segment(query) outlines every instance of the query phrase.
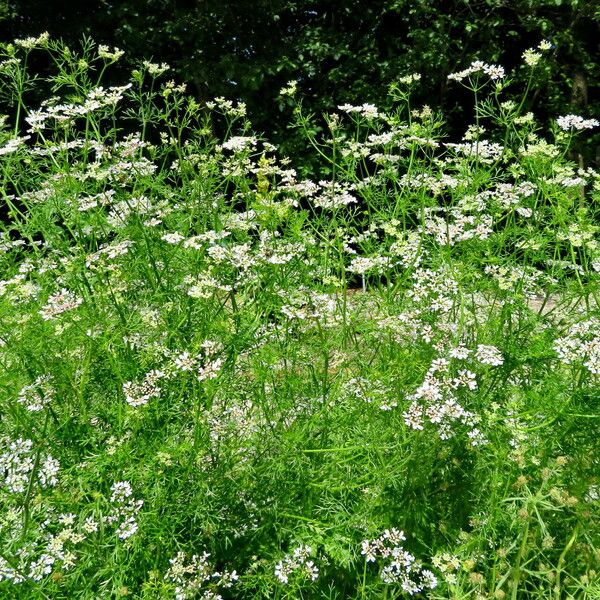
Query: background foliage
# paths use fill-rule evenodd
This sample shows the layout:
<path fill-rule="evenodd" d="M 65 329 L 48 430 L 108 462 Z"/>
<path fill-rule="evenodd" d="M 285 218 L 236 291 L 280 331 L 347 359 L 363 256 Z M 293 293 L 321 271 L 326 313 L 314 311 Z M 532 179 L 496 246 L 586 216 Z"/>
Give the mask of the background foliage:
<path fill-rule="evenodd" d="M 57 0 L 6 0 L 0 4 L 0 33 L 5 40 L 48 32 L 76 47 L 84 35 L 93 37 L 99 43 L 115 45 L 125 50 L 129 59 L 159 59 L 172 65 L 181 79 L 191 83 L 195 96 L 205 101 L 218 95 L 245 101 L 256 129 L 263 131 L 286 152 L 298 155 L 300 136 L 286 128 L 290 115 L 277 93 L 290 79 L 297 80 L 307 109 L 320 113 L 344 102 L 382 102 L 392 80 L 415 71 L 424 74 L 415 103 L 426 103 L 450 116 L 448 127 L 461 135 L 473 115 L 461 108 L 469 104 L 456 86 L 447 86 L 447 75 L 478 57 L 511 68 L 519 63 L 522 52 L 545 38 L 554 43 L 553 58 L 540 74 L 529 107 L 542 119 L 564 114 L 566 106 L 573 105 L 573 112 L 594 115 L 600 107 L 599 41 L 600 8 L 595 0 L 373 0 L 367 3 L 357 0 L 202 0 L 91 0 L 87 2 Z M 598 139 L 590 138 L 586 148 L 580 148 L 586 163 L 598 163 Z"/>

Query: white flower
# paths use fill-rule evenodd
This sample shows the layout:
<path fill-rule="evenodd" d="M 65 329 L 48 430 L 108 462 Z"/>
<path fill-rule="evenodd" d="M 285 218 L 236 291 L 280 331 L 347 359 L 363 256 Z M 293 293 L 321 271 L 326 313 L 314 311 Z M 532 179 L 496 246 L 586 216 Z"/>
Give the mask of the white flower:
<path fill-rule="evenodd" d="M 30 37 L 22 39 L 15 39 L 14 42 L 15 45 L 27 49 L 32 49 L 38 46 L 45 46 L 49 39 L 49 33 L 44 31 L 38 38 Z"/>
<path fill-rule="evenodd" d="M 170 244 L 177 244 L 186 238 L 178 232 L 174 232 L 172 233 L 167 233 L 161 236 L 161 239 L 166 242 Z"/>
<path fill-rule="evenodd" d="M 158 384 L 159 380 L 164 376 L 164 372 L 157 370 L 152 370 L 146 374 L 142 382 L 137 382 L 129 381 L 124 383 L 122 387 L 126 402 L 133 407 L 137 407 L 148 403 L 150 399 L 160 397 L 161 389 Z"/>
<path fill-rule="evenodd" d="M 493 80 L 500 79 L 504 77 L 505 73 L 504 68 L 498 65 L 486 65 L 484 68 L 484 72 Z"/>
<path fill-rule="evenodd" d="M 255 137 L 251 136 L 234 136 L 222 144 L 221 148 L 235 152 L 241 152 L 249 148 L 256 146 L 257 141 Z"/>
<path fill-rule="evenodd" d="M 177 370 L 184 371 L 192 371 L 196 367 L 198 359 L 197 357 L 192 357 L 186 350 L 175 357 L 174 361 L 174 365 Z"/>
<path fill-rule="evenodd" d="M 498 366 L 502 365 L 504 361 L 501 353 L 495 346 L 485 345 L 478 345 L 476 350 L 475 357 L 481 364 L 485 364 L 493 366 Z"/>
<path fill-rule="evenodd" d="M 63 288 L 61 291 L 49 297 L 46 305 L 39 311 L 44 320 L 49 320 L 62 313 L 77 308 L 84 300 L 68 290 Z"/>
<path fill-rule="evenodd" d="M 405 76 L 398 78 L 398 82 L 404 85 L 410 85 L 417 82 L 421 80 L 421 74 L 416 73 Z"/>
<path fill-rule="evenodd" d="M 418 594 L 427 588 L 431 589 L 437 586 L 437 580 L 431 571 L 424 569 L 419 561 L 410 553 L 402 547 L 402 542 L 406 539 L 403 532 L 394 528 L 384 532 L 380 537 L 374 540 L 363 540 L 362 545 L 362 552 L 367 562 L 375 562 L 380 558 L 388 561 L 381 570 L 380 575 L 382 581 L 389 584 L 398 583 L 404 592 L 410 595 Z"/>
<path fill-rule="evenodd" d="M 31 563 L 29 572 L 28 577 L 35 581 L 39 581 L 52 572 L 52 568 L 55 561 L 55 557 L 50 554 L 43 554 L 38 560 Z"/>
<path fill-rule="evenodd" d="M 110 499 L 111 503 L 121 503 L 131 496 L 133 492 L 131 485 L 128 481 L 119 481 L 121 482 L 116 482 L 111 486 L 111 490 L 112 494 Z"/>
<path fill-rule="evenodd" d="M 365 556 L 366 562 L 375 562 L 377 555 L 377 548 L 371 545 L 371 542 L 368 540 L 364 540 L 361 545 L 361 554 Z"/>
<path fill-rule="evenodd" d="M 40 411 L 53 400 L 55 390 L 50 384 L 52 378 L 49 375 L 37 377 L 33 384 L 24 386 L 20 391 L 17 399 L 19 403 L 24 404 L 27 409 L 32 412 L 36 412 Z"/>
<path fill-rule="evenodd" d="M 119 538 L 123 540 L 127 539 L 135 534 L 138 530 L 138 525 L 134 517 L 129 517 L 119 525 L 116 532 Z"/>
<path fill-rule="evenodd" d="M 312 553 L 312 547 L 302 545 L 294 549 L 292 553 L 285 556 L 282 561 L 278 562 L 275 567 L 274 574 L 281 583 L 287 584 L 292 573 L 297 572 L 302 576 L 314 582 L 318 577 L 319 570 L 312 560 L 308 559 Z"/>
<path fill-rule="evenodd" d="M 286 87 L 283 87 L 280 91 L 280 95 L 283 96 L 289 96 L 291 97 L 295 95 L 297 90 L 297 81 L 292 80 L 288 82 Z"/>
<path fill-rule="evenodd" d="M 197 377 L 199 381 L 204 381 L 214 379 L 217 377 L 220 370 L 224 362 L 222 358 L 217 358 L 214 360 L 210 360 L 208 361 L 197 369 Z"/>
<path fill-rule="evenodd" d="M 110 46 L 104 45 L 99 45 L 98 50 L 98 56 L 103 59 L 109 60 L 113 62 L 117 61 L 124 55 L 124 51 L 121 50 L 114 46 L 112 52 L 109 47 Z"/>
<path fill-rule="evenodd" d="M 535 51 L 534 49 L 530 48 L 525 51 L 522 56 L 524 60 L 525 64 L 531 67 L 535 67 L 538 64 L 542 57 L 541 53 Z"/>
<path fill-rule="evenodd" d="M 475 61 L 466 69 L 459 72 L 449 74 L 447 79 L 460 81 L 474 74 L 482 72 L 487 75 L 493 80 L 503 78 L 505 74 L 504 68 L 498 65 L 489 65 L 480 61 Z"/>
<path fill-rule="evenodd" d="M 363 275 L 371 271 L 378 273 L 380 273 L 387 269 L 393 267 L 393 262 L 389 257 L 379 256 L 373 257 L 358 257 L 352 260 L 348 266 L 346 271 L 353 273 Z"/>
<path fill-rule="evenodd" d="M 169 560 L 170 566 L 163 578 L 175 584 L 175 600 L 189 600 L 196 598 L 206 600 L 222 600 L 222 596 L 214 591 L 214 586 L 220 586 L 224 588 L 231 588 L 239 578 L 236 571 L 221 570 L 217 571 L 212 568 L 208 561 L 210 554 L 204 552 L 200 555 L 196 554 L 191 557 L 190 562 L 186 564 L 186 554 L 180 550 L 175 557 Z"/>
<path fill-rule="evenodd" d="M 463 360 L 469 357 L 471 351 L 465 346 L 461 344 L 450 351 L 449 353 L 449 357 Z"/>
<path fill-rule="evenodd" d="M 154 77 L 157 77 L 168 71 L 170 68 L 170 66 L 164 62 L 160 64 L 152 63 L 148 61 L 143 61 L 143 65 L 147 69 L 149 74 Z"/>
<path fill-rule="evenodd" d="M 82 526 L 83 530 L 87 533 L 93 533 L 98 531 L 99 525 L 97 521 L 92 517 L 87 517 L 84 522 Z"/>
<path fill-rule="evenodd" d="M 58 516 L 58 522 L 62 525 L 66 527 L 73 525 L 75 521 L 76 517 L 76 515 L 72 513 L 65 513 Z"/>
<path fill-rule="evenodd" d="M 561 129 L 567 131 L 573 129 L 580 130 L 591 129 L 599 126 L 600 124 L 598 120 L 594 119 L 584 119 L 580 116 L 570 114 L 568 115 L 557 118 L 557 123 Z"/>
<path fill-rule="evenodd" d="M 55 476 L 58 474 L 60 465 L 57 459 L 53 459 L 50 455 L 46 456 L 41 464 L 38 476 L 39 481 L 42 487 L 55 486 L 58 482 L 58 478 Z"/>
<path fill-rule="evenodd" d="M 31 136 L 27 135 L 28 136 L 18 137 L 12 138 L 7 141 L 4 146 L 0 147 L 0 155 L 10 154 L 15 152 L 23 145 L 26 140 L 30 139 Z"/>
<path fill-rule="evenodd" d="M 35 451 L 31 440 L 20 438 L 9 443 L 7 451 L 0 455 L 0 487 L 5 486 L 12 493 L 22 493 L 27 489 L 35 463 Z M 40 466 L 37 475 L 37 482 L 43 487 L 55 486 L 58 482 L 57 476 L 59 469 L 59 462 L 50 455 L 41 456 Z"/>
<path fill-rule="evenodd" d="M 359 106 L 354 106 L 349 104 L 339 105 L 338 109 L 345 112 L 349 114 L 356 113 L 354 114 L 359 114 L 366 118 L 370 120 L 378 118 L 380 115 L 376 106 L 372 104 L 365 103 Z"/>

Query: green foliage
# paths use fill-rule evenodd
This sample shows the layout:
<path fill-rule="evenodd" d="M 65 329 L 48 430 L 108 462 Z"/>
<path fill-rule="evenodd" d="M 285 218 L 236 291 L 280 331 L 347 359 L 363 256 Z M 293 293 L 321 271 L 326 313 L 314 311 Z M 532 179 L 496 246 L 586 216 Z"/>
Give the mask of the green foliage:
<path fill-rule="evenodd" d="M 43 35 L 1 46 L 0 72 L 7 116 L 0 121 L 0 192 L 4 214 L 0 244 L 0 596 L 19 598 L 269 599 L 324 598 L 597 598 L 599 549 L 598 439 L 600 354 L 598 205 L 600 173 L 571 161 L 573 145 L 599 122 L 568 114 L 548 123 L 528 111 L 530 97 L 553 49 L 544 44 L 530 52 L 509 76 L 498 64 L 475 63 L 450 77 L 448 83 L 473 97 L 473 124 L 450 139 L 444 115 L 417 101 L 425 75 L 394 77 L 385 104 L 345 104 L 316 118 L 299 85 L 287 84 L 279 100 L 293 115 L 292 129 L 313 157 L 310 176 L 299 176 L 294 163 L 252 129 L 245 104 L 221 97 L 200 103 L 170 78 L 168 65 L 143 61 L 115 85 L 121 53 L 86 38 L 78 51 Z M 301 61 L 331 52 L 316 44 Z"/>

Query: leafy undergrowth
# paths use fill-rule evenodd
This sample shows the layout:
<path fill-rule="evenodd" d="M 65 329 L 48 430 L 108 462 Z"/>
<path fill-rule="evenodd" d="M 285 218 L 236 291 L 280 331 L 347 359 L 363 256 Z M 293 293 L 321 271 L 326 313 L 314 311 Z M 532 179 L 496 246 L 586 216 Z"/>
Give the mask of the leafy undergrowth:
<path fill-rule="evenodd" d="M 0 241 L 0 596 L 8 598 L 355 599 L 418 597 L 435 599 L 600 598 L 598 418 L 600 402 L 600 318 L 597 312 L 599 257 L 596 205 L 600 197 L 599 173 L 568 161 L 574 136 L 598 122 L 569 115 L 544 128 L 518 104 L 501 100 L 510 81 L 501 67 L 478 63 L 451 77 L 475 92 L 475 123 L 457 144 L 443 139 L 443 119 L 426 107 L 410 110 L 410 92 L 419 77 L 404 77 L 390 87 L 390 107 L 344 106 L 321 121 L 303 113 L 292 84 L 283 91 L 294 105 L 294 122 L 321 161 L 321 171 L 304 180 L 270 143 L 252 134 L 243 105 L 220 98 L 204 107 L 185 95 L 184 86 L 163 79 L 168 66 L 143 63 L 122 87 L 101 87 L 105 71 L 120 58 L 120 51 L 87 43 L 80 54 L 44 37 L 4 46 L 0 72 L 10 109 L 0 134 L 1 190 L 5 215 Z M 43 81 L 27 65 L 54 63 L 56 75 Z M 526 52 L 524 68 L 534 70 L 548 45 Z M 28 98 L 44 89 L 53 95 L 38 108 L 28 107 Z"/>

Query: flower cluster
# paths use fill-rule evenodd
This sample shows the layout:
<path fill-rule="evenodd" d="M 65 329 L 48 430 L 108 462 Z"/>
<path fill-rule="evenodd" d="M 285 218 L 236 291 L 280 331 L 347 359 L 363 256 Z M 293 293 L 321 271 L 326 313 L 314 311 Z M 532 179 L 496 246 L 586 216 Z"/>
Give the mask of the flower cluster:
<path fill-rule="evenodd" d="M 543 40 L 538 44 L 537 48 L 530 48 L 524 51 L 522 57 L 526 65 L 533 68 L 538 64 L 542 57 L 542 52 L 548 51 L 552 48 L 552 44 L 548 40 Z"/>
<path fill-rule="evenodd" d="M 198 358 L 199 362 L 196 373 L 199 381 L 215 379 L 218 375 L 224 364 L 224 357 L 222 356 L 223 346 L 219 342 L 212 340 L 205 340 L 201 345 L 201 351 Z"/>
<path fill-rule="evenodd" d="M 61 569 L 65 571 L 75 566 L 76 556 L 73 550 L 75 546 L 85 540 L 85 536 L 75 531 L 72 527 L 75 515 L 62 515 L 59 519 L 64 528 L 54 535 L 47 535 L 47 543 L 42 555 L 30 563 L 29 567 L 28 578 L 34 581 L 39 581 L 52 572 L 58 563 Z"/>
<path fill-rule="evenodd" d="M 557 123 L 560 128 L 565 131 L 576 130 L 580 131 L 582 130 L 591 129 L 600 126 L 600 122 L 596 119 L 585 119 L 580 116 L 571 114 L 563 116 L 557 118 Z"/>
<path fill-rule="evenodd" d="M 18 402 L 24 405 L 28 411 L 35 412 L 40 411 L 52 401 L 54 397 L 55 391 L 51 384 L 52 379 L 52 375 L 44 375 L 36 378 L 34 382 L 21 388 L 18 397 Z"/>
<path fill-rule="evenodd" d="M 495 346 L 487 345 L 482 345 L 478 345 L 476 350 L 475 355 L 476 360 L 485 365 L 498 366 L 502 365 L 504 362 L 501 352 Z"/>
<path fill-rule="evenodd" d="M 52 523 L 53 526 L 63 527 L 53 534 L 48 531 L 50 523 L 49 519 L 41 525 L 39 533 L 42 539 L 39 544 L 27 544 L 22 547 L 11 562 L 0 556 L 0 583 L 4 580 L 9 581 L 13 584 L 21 584 L 29 580 L 39 582 L 56 570 L 67 571 L 74 567 L 77 557 L 74 551 L 75 547 L 86 539 L 85 535 L 76 531 L 73 527 L 75 515 L 69 514 L 59 515 L 58 523 Z"/>
<path fill-rule="evenodd" d="M 495 80 L 503 78 L 505 74 L 504 68 L 498 65 L 489 65 L 481 61 L 475 61 L 466 69 L 459 72 L 449 74 L 448 79 L 457 81 L 461 81 L 475 74 L 482 73 L 490 77 L 490 79 Z"/>
<path fill-rule="evenodd" d="M 30 37 L 19 39 L 14 39 L 14 45 L 30 50 L 37 47 L 41 47 L 45 46 L 48 42 L 50 38 L 50 34 L 46 31 L 41 34 L 37 37 Z"/>
<path fill-rule="evenodd" d="M 59 462 L 49 454 L 41 455 L 35 449 L 31 440 L 19 438 L 14 441 L 4 440 L 5 450 L 0 456 L 0 487 L 6 487 L 11 493 L 24 493 L 34 481 L 42 487 L 55 486 L 58 482 L 57 476 L 59 469 Z"/>
<path fill-rule="evenodd" d="M 175 584 L 175 600 L 222 600 L 222 596 L 217 592 L 218 588 L 231 588 L 238 579 L 237 571 L 217 571 L 212 568 L 208 560 L 211 555 L 205 552 L 200 555 L 194 554 L 188 561 L 185 552 L 178 552 L 176 556 L 169 560 L 170 566 L 163 579 Z"/>
<path fill-rule="evenodd" d="M 31 111 L 25 119 L 30 126 L 29 133 L 40 132 L 44 129 L 50 126 L 51 121 L 63 125 L 71 123 L 76 119 L 98 110 L 114 106 L 121 101 L 126 91 L 130 88 L 132 84 L 127 84 L 124 86 L 116 86 L 106 89 L 100 86 L 89 91 L 83 103 L 79 104 L 59 104 L 48 106 L 46 110 Z"/>
<path fill-rule="evenodd" d="M 246 114 L 246 107 L 245 103 L 241 102 L 236 103 L 223 97 L 216 97 L 214 100 L 206 102 L 206 107 L 211 110 L 216 110 L 225 115 L 235 118 L 244 117 Z"/>
<path fill-rule="evenodd" d="M 280 92 L 279 92 L 281 96 L 289 96 L 293 97 L 296 94 L 297 90 L 297 86 L 298 82 L 294 80 L 292 80 L 287 83 L 287 85 L 282 88 L 281 88 Z"/>
<path fill-rule="evenodd" d="M 234 136 L 222 144 L 221 148 L 237 153 L 256 148 L 257 141 L 255 137 L 251 136 Z"/>
<path fill-rule="evenodd" d="M 444 580 L 451 585 L 455 585 L 457 582 L 456 572 L 461 568 L 461 562 L 457 557 L 447 553 L 443 553 L 442 555 L 433 557 L 432 559 L 432 563 L 441 573 Z"/>
<path fill-rule="evenodd" d="M 590 318 L 571 325 L 568 335 L 557 338 L 554 344 L 554 349 L 558 356 L 560 361 L 567 365 L 576 364 L 582 364 L 591 373 L 595 375 L 600 374 L 600 321 L 596 318 Z"/>
<path fill-rule="evenodd" d="M 480 419 L 479 415 L 465 409 L 459 401 L 457 394 L 462 390 L 475 391 L 478 387 L 476 376 L 474 372 L 466 368 L 455 367 L 449 359 L 464 361 L 469 358 L 472 351 L 461 345 L 451 349 L 448 353 L 450 359 L 442 358 L 434 359 L 426 374 L 423 383 L 407 398 L 412 401 L 404 415 L 405 424 L 413 429 L 423 430 L 426 421 L 435 426 L 441 439 L 448 439 L 455 434 L 455 423 L 468 427 L 467 434 L 471 444 L 475 446 L 486 443 L 485 435 L 476 426 Z M 475 358 L 479 363 L 496 366 L 502 364 L 502 358 L 496 347 L 479 345 L 475 353 Z"/>
<path fill-rule="evenodd" d="M 343 390 L 346 395 L 357 398 L 369 404 L 374 403 L 380 410 L 389 411 L 399 406 L 397 400 L 393 395 L 393 391 L 381 382 L 363 377 L 353 377 L 344 384 Z"/>
<path fill-rule="evenodd" d="M 400 77 L 397 79 L 398 83 L 405 85 L 411 85 L 420 81 L 422 77 L 421 78 L 421 74 L 417 73 L 414 73 L 409 75 Z"/>
<path fill-rule="evenodd" d="M 223 347 L 219 342 L 212 340 L 205 340 L 200 346 L 199 352 L 192 355 L 187 351 L 175 352 L 170 367 L 170 374 L 172 375 L 178 372 L 195 372 L 198 380 L 203 381 L 213 379 L 217 377 L 224 363 L 224 359 L 222 355 Z"/>
<path fill-rule="evenodd" d="M 530 49 L 525 50 L 522 57 L 526 65 L 530 67 L 534 67 L 538 64 L 542 57 L 542 55 L 540 52 L 536 52 L 533 48 L 528 48 Z"/>
<path fill-rule="evenodd" d="M 0 147 L 0 155 L 10 154 L 16 152 L 19 148 L 23 146 L 28 139 L 30 139 L 30 136 L 23 136 L 21 137 L 17 137 L 11 138 L 7 141 L 6 141 L 4 146 Z"/>
<path fill-rule="evenodd" d="M 351 194 L 351 187 L 337 182 L 332 182 L 320 181 L 319 186 L 322 190 L 321 194 L 315 197 L 313 201 L 316 207 L 332 210 L 358 202 L 357 201 L 356 197 Z"/>
<path fill-rule="evenodd" d="M 68 290 L 63 288 L 62 290 L 54 294 L 49 297 L 45 306 L 39 311 L 44 320 L 50 320 L 63 313 L 75 309 L 83 303 L 83 298 Z"/>
<path fill-rule="evenodd" d="M 379 118 L 380 114 L 376 106 L 372 104 L 365 103 L 359 106 L 355 106 L 348 104 L 338 106 L 338 109 L 349 114 L 358 114 L 362 116 L 367 119 L 374 119 Z"/>
<path fill-rule="evenodd" d="M 347 267 L 347 271 L 350 273 L 364 275 L 368 273 L 382 273 L 393 267 L 394 263 L 392 258 L 384 256 L 374 256 L 372 257 L 357 257 L 352 259 Z"/>
<path fill-rule="evenodd" d="M 75 549 L 91 535 L 100 531 L 100 522 L 90 514 L 84 518 L 72 513 L 61 513 L 57 515 L 52 505 L 36 503 L 31 506 L 30 535 L 27 540 L 21 539 L 19 547 L 11 549 L 10 559 L 7 553 L 0 557 L 0 582 L 5 580 L 17 585 L 29 581 L 38 582 L 52 574 L 57 578 L 74 567 L 78 558 Z M 136 531 L 135 515 L 142 504 L 131 499 L 131 488 L 127 482 L 119 482 L 112 486 L 111 505 L 107 516 L 102 517 L 102 522 L 106 524 L 118 523 L 117 534 L 122 540 L 129 537 Z M 23 530 L 22 509 L 9 508 L 0 518 L 3 533 L 9 533 L 15 539 L 19 539 L 19 532 Z"/>
<path fill-rule="evenodd" d="M 202 273 L 194 278 L 190 277 L 183 282 L 187 284 L 191 284 L 187 291 L 187 293 L 190 297 L 198 299 L 210 299 L 218 292 L 231 292 L 233 288 L 231 285 L 220 283 L 217 278 L 206 273 Z"/>
<path fill-rule="evenodd" d="M 281 306 L 281 312 L 288 320 L 307 321 L 305 330 L 312 324 L 318 324 L 322 327 L 330 327 L 339 322 L 339 315 L 337 312 L 337 302 L 334 296 L 325 294 L 321 294 L 314 292 L 310 292 L 307 297 L 303 295 L 296 297 L 287 295 L 285 299 L 289 302 Z"/>
<path fill-rule="evenodd" d="M 318 578 L 319 570 L 311 558 L 313 551 L 311 547 L 307 545 L 301 545 L 294 549 L 292 553 L 285 556 L 275 567 L 275 576 L 282 584 L 289 584 L 289 579 L 292 575 L 307 579 L 314 581 Z"/>
<path fill-rule="evenodd" d="M 387 528 L 380 537 L 373 540 L 363 540 L 362 545 L 362 552 L 367 562 L 375 562 L 380 559 L 387 561 L 379 575 L 385 584 L 399 584 L 403 592 L 410 595 L 414 595 L 422 592 L 427 589 L 434 589 L 437 585 L 437 579 L 431 571 L 424 568 L 414 555 L 404 549 L 402 544 L 406 539 L 404 532 L 392 527 L 391 531 Z"/>
<path fill-rule="evenodd" d="M 112 62 L 116 62 L 124 55 L 124 51 L 116 47 L 111 50 L 109 46 L 105 45 L 98 45 L 98 57 L 105 60 Z"/>
<path fill-rule="evenodd" d="M 115 258 L 126 255 L 134 242 L 127 240 L 104 244 L 101 245 L 97 251 L 87 256 L 85 260 L 86 267 L 92 269 L 106 269 L 112 271 L 116 270 L 117 266 L 114 261 Z"/>
<path fill-rule="evenodd" d="M 126 401 L 130 406 L 135 407 L 147 404 L 150 399 L 160 397 L 161 389 L 158 384 L 165 374 L 159 370 L 151 370 L 146 374 L 141 382 L 128 381 L 123 384 L 122 388 Z"/>
<path fill-rule="evenodd" d="M 470 142 L 462 143 L 446 143 L 445 146 L 452 149 L 456 152 L 464 156 L 477 158 L 481 163 L 492 164 L 501 158 L 505 148 L 500 144 L 491 142 L 483 139 Z"/>
<path fill-rule="evenodd" d="M 453 278 L 446 268 L 434 269 L 430 269 L 418 268 L 412 275 L 413 283 L 407 292 L 408 297 L 412 299 L 419 311 L 447 313 L 451 310 L 456 301 L 456 295 L 458 291 L 458 284 Z M 427 337 L 422 335 L 423 339 L 427 339 Z"/>
<path fill-rule="evenodd" d="M 150 75 L 154 77 L 157 77 L 161 75 L 170 70 L 170 66 L 166 63 L 153 63 L 149 61 L 143 61 L 143 65 L 147 70 Z"/>
<path fill-rule="evenodd" d="M 113 484 L 111 488 L 111 495 L 110 499 L 111 507 L 109 514 L 103 517 L 103 522 L 107 524 L 117 524 L 116 534 L 122 540 L 126 540 L 135 534 L 138 529 L 137 516 L 143 504 L 143 500 L 137 500 L 132 497 L 133 491 L 130 483 L 126 481 L 121 481 Z"/>
<path fill-rule="evenodd" d="M 424 221 L 424 233 L 433 236 L 438 244 L 443 245 L 455 245 L 456 243 L 472 239 L 478 239 L 483 240 L 488 238 L 492 232 L 492 217 L 486 214 L 476 215 L 468 215 L 460 210 L 449 211 L 454 221 L 449 221 L 437 214 L 431 209 L 427 209 L 425 213 L 426 217 Z M 442 209 L 435 212 L 442 212 Z"/>

